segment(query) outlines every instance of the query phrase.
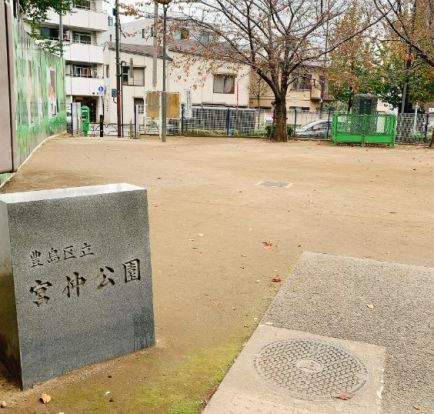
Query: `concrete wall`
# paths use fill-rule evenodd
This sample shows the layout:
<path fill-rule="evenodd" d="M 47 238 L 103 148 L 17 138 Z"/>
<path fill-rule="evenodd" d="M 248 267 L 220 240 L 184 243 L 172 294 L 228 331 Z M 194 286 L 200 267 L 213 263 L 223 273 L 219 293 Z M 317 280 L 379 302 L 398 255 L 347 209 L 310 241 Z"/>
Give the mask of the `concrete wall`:
<path fill-rule="evenodd" d="M 15 82 L 13 86 L 14 98 L 16 103 L 14 108 L 16 117 L 16 144 L 15 167 L 21 165 L 39 143 L 49 136 L 66 130 L 65 91 L 64 74 L 65 64 L 63 59 L 39 48 L 34 41 L 25 31 L 20 22 L 14 22 L 12 41 L 14 50 L 13 57 L 14 76 Z M 0 183 L 6 179 L 8 175 L 0 175 Z"/>

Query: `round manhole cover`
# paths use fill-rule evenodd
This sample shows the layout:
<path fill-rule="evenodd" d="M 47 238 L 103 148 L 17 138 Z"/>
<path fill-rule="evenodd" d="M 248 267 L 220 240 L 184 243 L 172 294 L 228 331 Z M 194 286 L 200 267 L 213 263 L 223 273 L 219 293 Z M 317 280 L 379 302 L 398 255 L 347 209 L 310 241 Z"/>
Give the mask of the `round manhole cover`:
<path fill-rule="evenodd" d="M 314 340 L 300 339 L 293 340 L 284 340 L 271 343 L 262 349 L 255 359 L 255 366 L 260 375 L 271 385 L 279 387 L 295 398 L 310 400 L 331 400 L 339 393 L 345 391 L 355 393 L 367 383 L 368 371 L 362 362 L 356 357 L 344 349 L 331 343 Z"/>

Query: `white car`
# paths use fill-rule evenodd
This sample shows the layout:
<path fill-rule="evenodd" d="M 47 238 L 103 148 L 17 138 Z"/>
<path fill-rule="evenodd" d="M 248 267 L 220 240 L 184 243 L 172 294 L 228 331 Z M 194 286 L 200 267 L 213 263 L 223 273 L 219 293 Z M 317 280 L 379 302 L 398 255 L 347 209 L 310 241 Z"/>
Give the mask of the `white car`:
<path fill-rule="evenodd" d="M 295 132 L 297 137 L 325 138 L 327 138 L 327 134 L 330 135 L 331 133 L 331 128 L 332 122 L 327 120 L 314 120 L 299 128 L 296 128 Z"/>

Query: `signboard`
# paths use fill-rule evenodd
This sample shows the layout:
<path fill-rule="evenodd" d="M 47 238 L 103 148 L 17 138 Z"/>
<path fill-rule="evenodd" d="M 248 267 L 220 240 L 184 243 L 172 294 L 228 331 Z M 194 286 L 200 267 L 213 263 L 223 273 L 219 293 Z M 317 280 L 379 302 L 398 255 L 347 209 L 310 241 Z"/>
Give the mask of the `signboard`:
<path fill-rule="evenodd" d="M 265 113 L 264 116 L 264 121 L 265 125 L 271 125 L 273 122 L 273 113 Z"/>
<path fill-rule="evenodd" d="M 160 114 L 160 93 L 158 92 L 147 92 L 146 95 L 146 117 L 153 118 L 159 118 Z"/>
<path fill-rule="evenodd" d="M 192 102 L 191 91 L 189 90 L 184 90 L 184 117 L 187 118 L 191 118 L 193 117 Z"/>
<path fill-rule="evenodd" d="M 7 172 L 11 172 L 15 170 L 14 160 L 15 140 L 15 114 L 14 116 L 15 107 L 14 88 L 13 83 L 14 79 L 12 46 L 10 42 L 12 38 L 12 16 L 10 4 L 6 2 L 0 2 L 0 68 L 0 95 L 4 104 L 0 113 L 0 173 Z"/>
<path fill-rule="evenodd" d="M 103 85 L 99 85 L 97 90 L 98 90 L 99 95 L 103 95 L 105 90 L 105 87 Z"/>
<path fill-rule="evenodd" d="M 179 93 L 168 93 L 167 96 L 167 118 L 170 119 L 179 119 L 180 117 L 180 97 Z"/>

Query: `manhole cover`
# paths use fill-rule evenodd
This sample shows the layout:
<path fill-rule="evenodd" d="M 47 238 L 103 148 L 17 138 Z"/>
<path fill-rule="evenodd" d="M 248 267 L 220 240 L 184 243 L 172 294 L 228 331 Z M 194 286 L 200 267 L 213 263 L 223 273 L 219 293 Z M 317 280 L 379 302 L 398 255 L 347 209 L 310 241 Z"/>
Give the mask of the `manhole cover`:
<path fill-rule="evenodd" d="M 267 187 L 287 188 L 288 188 L 292 186 L 292 183 L 277 181 L 261 181 L 256 184 L 259 185 Z"/>
<path fill-rule="evenodd" d="M 334 398 L 339 392 L 344 391 L 354 393 L 361 389 L 367 381 L 368 375 L 367 369 L 359 359 L 342 348 L 330 343 L 314 340 L 295 339 L 273 342 L 262 349 L 255 359 L 255 366 L 260 375 L 271 385 L 279 387 L 295 398 L 310 400 L 329 400 Z"/>

